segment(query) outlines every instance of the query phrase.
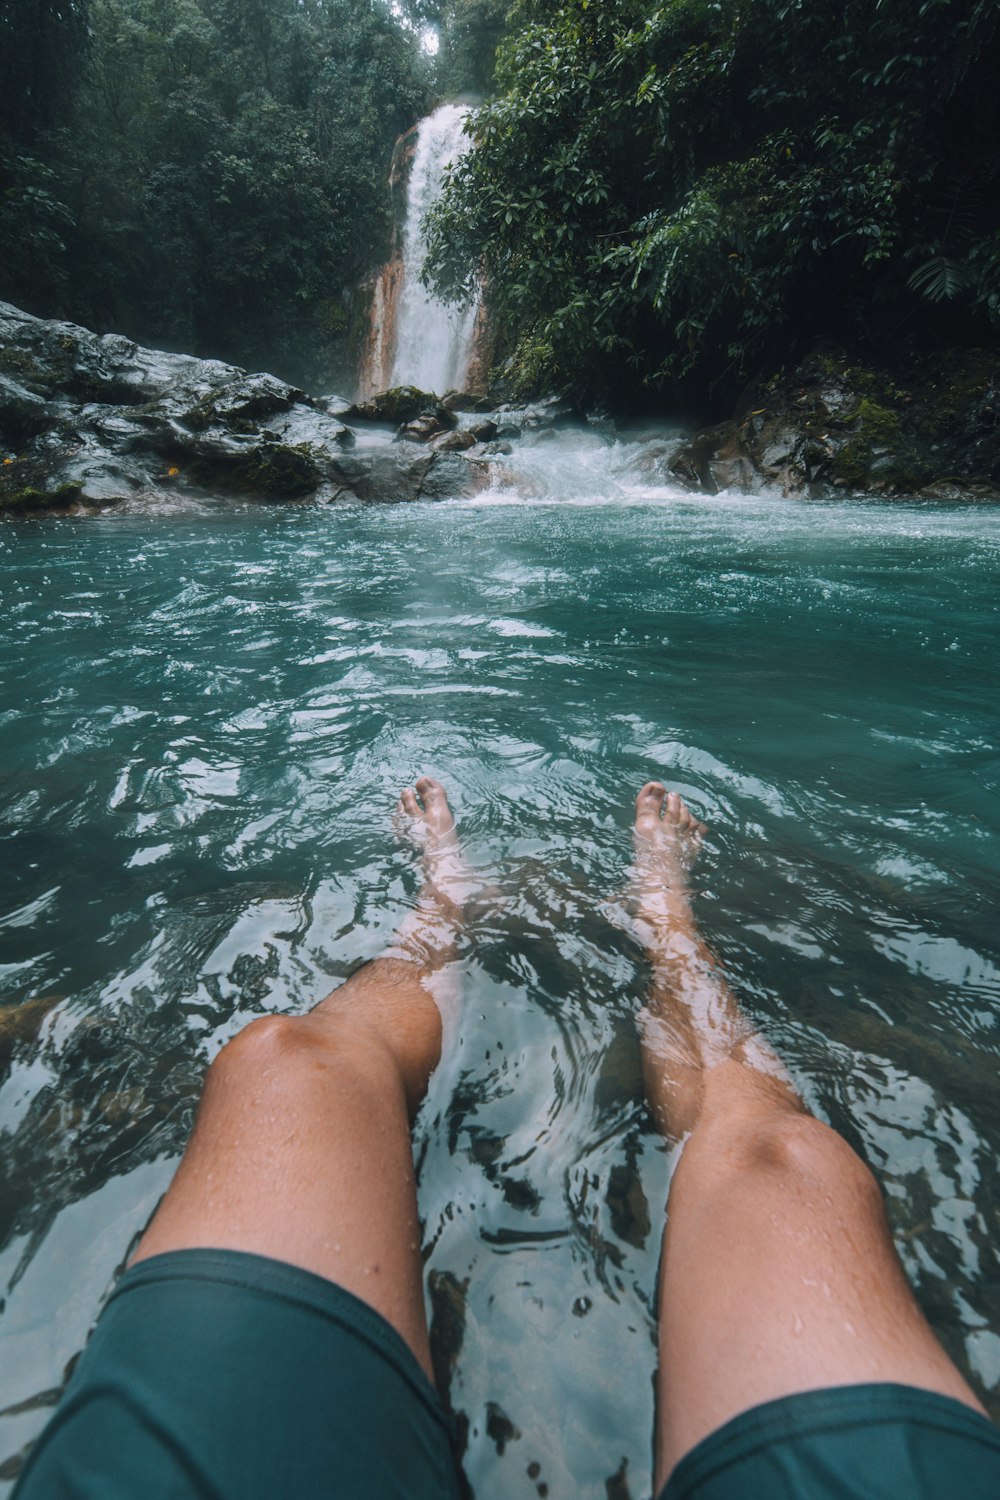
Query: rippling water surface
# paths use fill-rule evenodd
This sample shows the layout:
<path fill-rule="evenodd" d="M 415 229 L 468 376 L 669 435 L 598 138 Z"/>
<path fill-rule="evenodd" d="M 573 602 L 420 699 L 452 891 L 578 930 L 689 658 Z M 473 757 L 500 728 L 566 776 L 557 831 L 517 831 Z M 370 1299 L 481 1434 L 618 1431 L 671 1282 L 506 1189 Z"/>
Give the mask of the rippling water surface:
<path fill-rule="evenodd" d="M 1000 1388 L 998 1225 L 1000 946 L 995 509 L 682 496 L 642 478 L 645 451 L 566 436 L 520 454 L 498 490 L 472 501 L 371 509 L 219 509 L 7 524 L 0 534 L 0 978 L 0 1127 L 5 1174 L 0 1201 L 0 1474 L 12 1477 L 182 1149 L 206 1061 L 254 1014 L 306 1008 L 385 943 L 417 890 L 412 855 L 394 842 L 390 812 L 399 786 L 430 769 L 446 781 L 472 858 L 492 886 L 461 957 L 467 1003 L 459 1050 L 438 1071 L 418 1134 L 429 1285 L 454 1408 L 468 1421 L 467 1469 L 477 1497 L 645 1495 L 651 1486 L 653 1292 L 669 1161 L 644 1112 L 631 1017 L 644 992 L 644 966 L 614 911 L 627 868 L 630 801 L 644 779 L 662 775 L 712 828 L 697 874 L 700 919 L 749 1008 L 783 1052 L 811 1105 L 861 1148 L 883 1178 L 899 1247 L 934 1326 L 995 1411 Z"/>

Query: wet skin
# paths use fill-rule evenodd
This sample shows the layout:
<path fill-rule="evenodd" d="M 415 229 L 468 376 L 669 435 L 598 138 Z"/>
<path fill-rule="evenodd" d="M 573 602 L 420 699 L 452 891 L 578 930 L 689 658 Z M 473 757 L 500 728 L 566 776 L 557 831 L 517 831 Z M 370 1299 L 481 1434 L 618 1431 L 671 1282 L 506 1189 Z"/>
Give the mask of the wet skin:
<path fill-rule="evenodd" d="M 652 781 L 638 795 L 634 827 L 635 930 L 651 966 L 650 994 L 638 1020 L 649 1106 L 666 1136 L 687 1140 L 671 1187 L 662 1255 L 657 1392 L 657 1485 L 696 1442 L 737 1413 L 766 1400 L 822 1386 L 884 1379 L 942 1392 L 982 1410 L 931 1332 L 906 1282 L 888 1230 L 879 1189 L 868 1169 L 837 1134 L 809 1115 L 776 1054 L 743 1013 L 696 925 L 688 876 L 706 831 L 677 794 Z M 372 1305 L 401 1334 L 430 1376 L 410 1126 L 441 1054 L 443 1027 L 461 1004 L 451 961 L 472 885 L 442 783 L 425 775 L 400 796 L 397 819 L 422 847 L 423 890 L 390 947 L 303 1017 L 271 1016 L 253 1022 L 224 1048 L 209 1070 L 196 1127 L 172 1184 L 134 1258 L 175 1249 L 216 1246 L 272 1256 L 330 1278 Z"/>

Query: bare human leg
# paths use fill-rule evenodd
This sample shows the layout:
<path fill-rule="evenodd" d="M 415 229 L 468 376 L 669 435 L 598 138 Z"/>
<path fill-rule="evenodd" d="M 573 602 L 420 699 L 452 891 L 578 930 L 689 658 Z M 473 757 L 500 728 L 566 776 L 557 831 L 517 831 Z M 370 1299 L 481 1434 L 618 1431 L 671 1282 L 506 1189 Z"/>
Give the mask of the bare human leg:
<path fill-rule="evenodd" d="M 135 1255 L 135 1261 L 171 1250 L 208 1247 L 246 1251 L 289 1262 L 336 1282 L 375 1308 L 400 1333 L 430 1377 L 431 1367 L 421 1279 L 420 1244 L 410 1127 L 442 1048 L 442 1018 L 437 999 L 448 1000 L 449 963 L 460 927 L 467 880 L 446 795 L 439 782 L 426 776 L 402 793 L 398 811 L 423 845 L 424 884 L 417 909 L 402 923 L 390 953 L 367 964 L 304 1017 L 273 1016 L 254 1021 L 224 1048 L 209 1070 L 194 1131 L 178 1171 Z"/>
<path fill-rule="evenodd" d="M 653 969 L 649 1001 L 639 1019 L 647 1093 L 656 1119 L 668 1138 L 688 1137 L 671 1186 L 660 1273 L 657 1441 L 657 1486 L 662 1485 L 680 1458 L 711 1431 L 752 1406 L 803 1390 L 870 1382 L 895 1382 L 942 1393 L 981 1411 L 981 1405 L 934 1337 L 906 1281 L 885 1218 L 880 1190 L 869 1170 L 838 1135 L 808 1113 L 776 1055 L 743 1014 L 695 924 L 687 876 L 705 831 L 676 794 L 653 781 L 639 791 L 635 819 L 637 930 Z"/>

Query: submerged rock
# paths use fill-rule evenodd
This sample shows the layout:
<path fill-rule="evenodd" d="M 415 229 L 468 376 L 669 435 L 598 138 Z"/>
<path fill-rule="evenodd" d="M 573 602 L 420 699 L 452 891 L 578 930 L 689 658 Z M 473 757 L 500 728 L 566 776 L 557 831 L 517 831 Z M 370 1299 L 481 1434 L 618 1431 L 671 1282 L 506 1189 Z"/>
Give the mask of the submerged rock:
<path fill-rule="evenodd" d="M 11 513 L 100 509 L 149 492 L 224 493 L 267 500 L 352 499 L 385 502 L 472 493 L 485 483 L 481 467 L 453 455 L 380 448 L 353 455 L 355 436 L 343 420 L 353 409 L 331 397 L 316 399 L 266 373 L 253 374 L 222 362 L 145 349 L 118 335 L 99 336 L 73 324 L 42 320 L 0 303 L 0 511 Z M 417 415 L 433 420 L 435 434 L 455 427 L 455 418 L 434 398 L 418 393 Z M 396 410 L 409 409 L 402 396 Z"/>

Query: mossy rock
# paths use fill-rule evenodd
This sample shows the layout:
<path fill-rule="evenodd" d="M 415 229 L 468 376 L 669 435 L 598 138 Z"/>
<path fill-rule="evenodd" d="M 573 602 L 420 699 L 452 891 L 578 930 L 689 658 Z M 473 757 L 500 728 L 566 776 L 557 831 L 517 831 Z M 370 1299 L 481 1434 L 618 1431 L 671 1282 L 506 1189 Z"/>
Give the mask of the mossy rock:
<path fill-rule="evenodd" d="M 24 486 L 15 487 L 0 479 L 0 513 L 37 513 L 64 509 L 80 498 L 84 486 L 78 482 L 66 482 L 50 487 Z"/>
<path fill-rule="evenodd" d="M 357 403 L 343 413 L 344 420 L 381 422 L 397 426 L 407 424 L 424 417 L 434 417 L 440 424 L 441 428 L 450 428 L 457 425 L 457 420 L 436 395 L 421 390 L 413 386 L 400 386 L 374 395 L 363 402 Z"/>
<path fill-rule="evenodd" d="M 920 488 L 930 477 L 928 466 L 915 456 L 912 443 L 908 439 L 900 411 L 884 403 L 891 398 L 902 399 L 902 392 L 882 384 L 882 402 L 866 395 L 859 401 L 853 425 L 853 433 L 837 452 L 831 467 L 833 482 L 852 489 L 897 492 L 912 491 Z"/>
<path fill-rule="evenodd" d="M 308 445 L 288 445 L 265 443 L 239 453 L 224 451 L 200 454 L 187 468 L 187 478 L 208 487 L 216 486 L 246 494 L 281 499 L 301 498 L 316 491 L 324 476 L 319 457 Z"/>

